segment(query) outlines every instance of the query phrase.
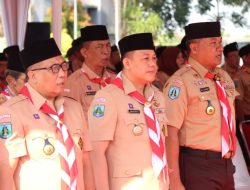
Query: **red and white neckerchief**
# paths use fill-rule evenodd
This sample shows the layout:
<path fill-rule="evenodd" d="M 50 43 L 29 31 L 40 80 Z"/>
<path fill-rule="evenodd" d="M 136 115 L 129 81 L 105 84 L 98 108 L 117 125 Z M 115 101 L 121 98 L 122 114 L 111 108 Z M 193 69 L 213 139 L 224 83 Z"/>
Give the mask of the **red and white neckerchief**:
<path fill-rule="evenodd" d="M 69 190 L 76 190 L 77 178 L 77 168 L 76 159 L 73 140 L 68 131 L 67 128 L 63 122 L 64 116 L 64 111 L 63 104 L 57 113 L 45 102 L 40 109 L 42 112 L 48 115 L 57 122 L 57 128 L 56 130 L 58 138 L 56 144 L 56 149 L 60 155 L 61 157 L 62 164 L 61 177 L 63 182 L 65 183 Z M 24 86 L 21 91 L 20 93 L 29 98 L 32 103 L 33 103 L 29 92 L 27 87 L 25 86 Z"/>
<path fill-rule="evenodd" d="M 11 95 L 14 93 L 11 93 L 10 89 L 7 85 L 6 88 L 5 87 L 1 93 L 2 94 L 7 98 L 7 100 L 11 99 L 14 95 Z"/>
<path fill-rule="evenodd" d="M 89 79 L 87 80 L 93 81 L 91 82 L 99 84 L 103 87 L 107 86 L 111 81 L 111 77 L 109 75 L 106 77 L 102 78 L 98 76 L 94 78 L 91 79 L 88 75 L 84 70 L 85 69 L 81 68 L 81 72 Z"/>
<path fill-rule="evenodd" d="M 151 103 L 154 97 L 154 93 L 147 99 L 137 91 L 132 92 L 128 94 L 135 99 L 138 102 L 143 105 L 144 105 L 144 114 L 145 118 L 148 128 L 150 143 L 152 150 L 152 165 L 154 172 L 154 173 L 157 178 L 162 174 L 164 174 L 164 170 L 166 165 L 166 158 L 163 140 L 162 141 L 161 134 L 161 130 L 153 109 Z M 121 76 L 121 71 L 117 76 L 111 83 L 115 85 L 119 88 L 123 90 L 123 82 Z"/>
<path fill-rule="evenodd" d="M 0 82 L 0 89 L 2 89 L 6 88 L 6 86 L 1 80 Z"/>
<path fill-rule="evenodd" d="M 224 87 L 223 87 L 219 77 L 218 77 L 214 74 L 210 72 L 209 72 L 204 76 L 207 78 L 212 79 L 215 81 L 217 93 L 219 100 L 222 112 L 221 125 L 221 133 L 222 153 L 222 157 L 230 151 L 231 151 L 230 148 L 232 148 L 233 154 L 234 155 L 236 151 L 236 132 L 234 124 L 233 117 L 229 103 Z"/>

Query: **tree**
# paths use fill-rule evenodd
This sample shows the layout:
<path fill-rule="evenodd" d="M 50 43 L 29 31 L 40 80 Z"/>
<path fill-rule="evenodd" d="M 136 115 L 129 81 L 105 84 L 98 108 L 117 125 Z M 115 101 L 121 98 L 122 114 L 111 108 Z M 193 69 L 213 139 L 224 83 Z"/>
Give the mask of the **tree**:
<path fill-rule="evenodd" d="M 133 29 L 136 21 L 138 23 L 138 27 L 141 28 L 140 21 L 145 24 L 145 20 L 150 19 L 149 15 L 158 15 L 158 22 L 154 22 L 153 24 L 158 24 L 155 28 L 159 29 L 160 19 L 163 24 L 162 31 L 167 32 L 169 37 L 173 37 L 173 34 L 177 27 L 184 27 L 188 21 L 188 17 L 190 13 L 192 0 L 129 0 L 122 0 L 122 7 L 124 10 L 122 28 L 126 29 L 125 34 L 129 30 L 138 31 Z M 206 14 L 213 8 L 217 9 L 217 15 L 211 15 L 211 20 L 216 21 L 214 20 L 221 21 L 226 18 L 231 19 L 233 23 L 237 26 L 243 26 L 247 23 L 246 19 L 244 15 L 248 10 L 250 6 L 250 0 L 217 0 L 214 4 L 212 0 L 198 0 L 197 3 L 196 8 L 201 15 Z M 228 6 L 237 7 L 242 10 L 239 12 L 234 12 L 228 17 L 227 13 L 220 10 L 219 5 L 220 2 Z M 140 10 L 143 14 L 139 14 Z M 146 24 L 145 28 L 149 26 L 147 25 Z M 157 33 L 161 33 L 159 30 Z M 155 26 L 150 26 L 152 28 Z M 141 8 L 134 8 L 139 7 Z"/>
<path fill-rule="evenodd" d="M 62 19 L 63 17 L 62 23 L 63 27 L 62 28 L 67 30 L 67 33 L 73 38 L 74 13 L 73 9 L 74 9 L 72 2 L 72 1 L 67 0 L 63 0 L 62 9 Z M 77 6 L 78 24 L 78 28 L 82 28 L 86 26 L 91 24 L 90 19 L 91 21 L 91 19 L 87 12 L 84 8 L 82 3 L 81 0 L 77 0 Z"/>

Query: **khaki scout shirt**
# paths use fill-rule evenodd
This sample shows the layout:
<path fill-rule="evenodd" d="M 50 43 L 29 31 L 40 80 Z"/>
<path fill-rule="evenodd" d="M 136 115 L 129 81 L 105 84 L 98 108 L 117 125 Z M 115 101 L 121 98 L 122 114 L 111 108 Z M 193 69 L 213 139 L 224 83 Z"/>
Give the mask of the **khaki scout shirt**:
<path fill-rule="evenodd" d="M 60 156 L 56 149 L 50 156 L 44 149 L 46 146 L 46 140 L 55 148 L 56 138 L 57 140 L 56 127 L 56 121 L 46 114 L 43 113 L 39 110 L 46 100 L 38 93 L 31 86 L 27 85 L 33 102 L 33 105 L 28 98 L 22 95 L 19 95 L 11 99 L 4 104 L 5 109 L 5 113 L 1 113 L 0 118 L 0 126 L 5 126 L 9 128 L 10 137 L 6 138 L 5 147 L 7 149 L 0 149 L 0 155 L 6 159 L 1 161 L 0 165 L 8 163 L 7 158 L 20 158 L 16 169 L 14 173 L 14 180 L 17 190 L 64 190 L 61 186 L 61 171 Z M 74 143 L 78 173 L 77 184 L 77 190 L 84 190 L 83 171 L 83 152 L 92 150 L 89 139 L 85 119 L 80 104 L 69 98 L 58 97 L 55 103 L 58 110 L 63 103 L 64 107 L 64 121 L 73 139 Z M 6 187 L 1 187 L 1 189 L 9 189 Z M 4 173 L 7 171 L 0 171 L 0 173 Z"/>
<path fill-rule="evenodd" d="M 123 75 L 123 79 L 124 91 L 112 84 L 99 91 L 96 95 L 90 107 L 88 114 L 88 119 L 91 141 L 110 141 L 106 156 L 108 164 L 109 182 L 110 190 L 157 190 L 161 190 L 159 180 L 154 176 L 151 161 L 152 152 L 149 139 L 148 128 L 146 123 L 142 105 L 129 95 L 129 93 L 136 90 L 132 83 Z M 155 94 L 153 106 L 155 107 L 155 112 L 161 127 L 165 129 L 167 122 L 165 111 L 165 100 L 160 91 L 154 87 L 147 86 L 145 93 L 146 98 L 152 95 L 153 90 Z M 139 126 L 141 130 L 141 134 L 134 134 L 135 126 Z"/>
<path fill-rule="evenodd" d="M 91 80 L 99 76 L 91 70 L 86 64 L 83 64 L 82 69 L 79 69 L 69 76 L 68 80 L 67 81 L 63 95 L 69 97 L 70 97 L 78 101 L 82 106 L 85 116 L 87 119 L 87 115 L 88 109 L 97 91 L 101 89 L 102 87 L 101 85 L 93 82 L 88 79 L 89 76 Z M 103 77 L 108 77 L 110 76 L 112 80 L 113 79 L 115 78 L 115 75 L 105 70 Z M 88 77 L 85 75 L 82 70 L 84 70 L 84 71 L 88 76 Z"/>
<path fill-rule="evenodd" d="M 236 88 L 236 89 L 240 94 L 237 98 L 237 99 L 242 100 L 242 107 L 244 115 L 250 115 L 250 68 L 248 67 L 243 66 L 237 73 L 235 81 L 237 83 Z"/>
<path fill-rule="evenodd" d="M 234 80 L 235 77 L 238 70 L 239 69 L 235 69 L 231 67 L 227 64 L 224 64 L 221 68 L 226 71 L 233 80 Z"/>
<path fill-rule="evenodd" d="M 193 59 L 189 58 L 189 65 L 184 66 L 171 77 L 166 84 L 164 90 L 164 94 L 167 101 L 167 117 L 169 121 L 169 125 L 180 129 L 179 134 L 179 140 L 180 146 L 187 146 L 196 149 L 209 150 L 221 152 L 221 109 L 216 90 L 215 82 L 212 80 L 204 77 L 208 70 Z M 214 73 L 218 73 L 221 77 L 221 80 L 226 92 L 233 116 L 235 112 L 234 107 L 234 102 L 235 96 L 239 94 L 235 89 L 233 81 L 227 73 L 220 68 L 216 68 Z M 214 108 L 215 112 L 209 116 L 206 111 L 209 105 L 210 105 Z"/>

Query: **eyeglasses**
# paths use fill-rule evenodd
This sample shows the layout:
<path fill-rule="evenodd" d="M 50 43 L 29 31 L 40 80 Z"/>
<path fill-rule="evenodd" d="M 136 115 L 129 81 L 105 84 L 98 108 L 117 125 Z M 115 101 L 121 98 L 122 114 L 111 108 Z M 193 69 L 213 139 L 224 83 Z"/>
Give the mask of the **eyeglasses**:
<path fill-rule="evenodd" d="M 39 68 L 31 70 L 31 71 L 42 70 L 47 70 L 52 72 L 53 73 L 58 73 L 60 69 L 60 67 L 63 71 L 67 71 L 69 69 L 69 65 L 68 62 L 64 62 L 60 64 L 53 64 L 53 65 L 49 67 Z"/>

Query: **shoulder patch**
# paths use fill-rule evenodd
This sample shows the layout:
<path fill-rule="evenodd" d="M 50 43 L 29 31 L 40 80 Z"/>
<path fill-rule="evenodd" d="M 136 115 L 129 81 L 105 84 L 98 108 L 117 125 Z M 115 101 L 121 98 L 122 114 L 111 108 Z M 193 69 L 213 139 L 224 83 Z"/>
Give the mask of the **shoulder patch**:
<path fill-rule="evenodd" d="M 12 124 L 10 123 L 0 123 L 0 138 L 5 139 L 6 139 L 12 136 L 13 131 L 12 130 Z"/>
<path fill-rule="evenodd" d="M 168 93 L 168 97 L 173 100 L 177 99 L 179 95 L 180 91 L 180 88 L 176 86 L 171 86 Z"/>
<path fill-rule="evenodd" d="M 95 105 L 93 112 L 93 116 L 98 117 L 103 117 L 104 115 L 105 105 L 101 104 L 97 105 Z"/>

